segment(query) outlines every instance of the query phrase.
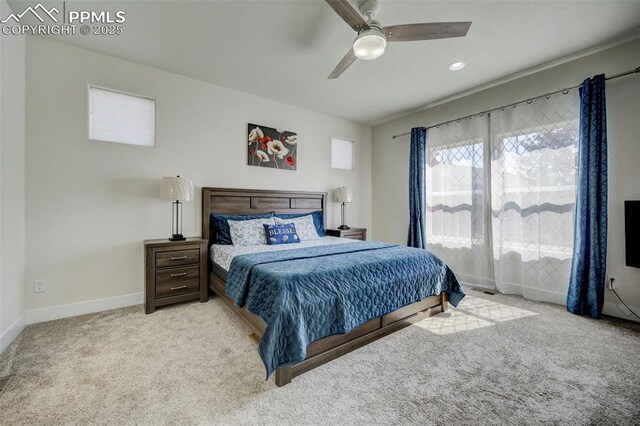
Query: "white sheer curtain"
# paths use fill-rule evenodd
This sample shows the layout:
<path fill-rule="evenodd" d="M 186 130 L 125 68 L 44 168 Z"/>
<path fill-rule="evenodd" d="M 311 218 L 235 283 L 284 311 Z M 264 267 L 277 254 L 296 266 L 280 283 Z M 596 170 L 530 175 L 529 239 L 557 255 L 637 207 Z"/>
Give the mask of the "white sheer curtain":
<path fill-rule="evenodd" d="M 577 91 L 564 95 L 560 95 L 492 113 L 491 118 L 492 219 L 493 245 L 496 284 L 499 292 L 519 294 L 530 299 L 565 304 L 569 280 L 573 248 L 575 200 L 576 196 L 577 146 L 579 130 L 579 98 Z"/>
<path fill-rule="evenodd" d="M 577 91 L 542 99 L 431 129 L 427 139 L 427 246 L 448 264 L 463 283 L 488 288 L 495 288 L 503 293 L 515 293 L 531 299 L 565 304 L 573 245 L 573 221 L 576 186 L 576 164 L 579 118 L 579 97 Z"/>
<path fill-rule="evenodd" d="M 493 264 L 491 257 L 490 207 L 487 195 L 489 155 L 489 128 L 486 115 L 435 128 L 429 130 L 427 140 L 427 168 L 426 172 L 427 200 L 427 216 L 426 231 L 428 248 L 449 264 L 461 282 L 494 289 Z"/>

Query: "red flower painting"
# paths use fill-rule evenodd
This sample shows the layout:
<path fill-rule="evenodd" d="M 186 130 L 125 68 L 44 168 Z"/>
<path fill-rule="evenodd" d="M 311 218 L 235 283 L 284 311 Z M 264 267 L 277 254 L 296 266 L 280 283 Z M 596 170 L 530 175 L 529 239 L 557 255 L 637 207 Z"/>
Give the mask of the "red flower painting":
<path fill-rule="evenodd" d="M 249 123 L 248 128 L 248 165 L 262 167 L 291 170 L 297 170 L 297 134 L 293 132 L 258 125 Z"/>

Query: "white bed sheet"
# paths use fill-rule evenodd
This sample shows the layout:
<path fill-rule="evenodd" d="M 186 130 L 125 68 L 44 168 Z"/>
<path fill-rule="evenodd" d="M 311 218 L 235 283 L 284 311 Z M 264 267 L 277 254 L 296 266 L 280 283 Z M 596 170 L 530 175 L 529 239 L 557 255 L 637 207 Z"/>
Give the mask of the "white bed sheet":
<path fill-rule="evenodd" d="M 234 257 L 238 255 L 295 249 L 328 245 L 359 242 L 359 240 L 357 240 L 327 236 L 318 239 L 303 241 L 293 244 L 269 245 L 241 246 L 215 244 L 211 246 L 210 254 L 213 261 L 228 272 L 229 268 Z"/>

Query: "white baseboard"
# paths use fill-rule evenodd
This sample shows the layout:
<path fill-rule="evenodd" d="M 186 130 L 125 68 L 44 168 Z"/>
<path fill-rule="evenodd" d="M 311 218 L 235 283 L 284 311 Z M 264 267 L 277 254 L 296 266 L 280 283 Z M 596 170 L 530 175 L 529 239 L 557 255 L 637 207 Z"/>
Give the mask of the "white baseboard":
<path fill-rule="evenodd" d="M 636 322 L 640 322 L 640 320 L 634 316 L 620 303 L 605 302 L 603 306 L 603 314 L 632 321 Z M 637 315 L 640 315 L 640 307 L 629 306 Z"/>
<path fill-rule="evenodd" d="M 24 329 L 25 325 L 25 317 L 23 313 L 0 335 L 0 353 L 2 353 L 20 333 Z"/>
<path fill-rule="evenodd" d="M 530 300 L 557 304 L 562 305 L 566 305 L 566 294 L 554 292 L 547 290 L 529 287 L 508 283 L 502 283 L 498 288 L 499 293 L 520 295 Z"/>
<path fill-rule="evenodd" d="M 477 277 L 470 276 L 463 274 L 455 274 L 461 284 L 466 285 L 471 287 L 475 287 L 485 289 L 491 289 L 496 290 L 496 285 L 495 280 Z"/>
<path fill-rule="evenodd" d="M 143 304 L 144 298 L 144 293 L 135 293 L 126 295 L 100 299 L 96 299 L 83 302 L 56 306 L 39 309 L 28 310 L 25 314 L 25 322 L 27 325 L 37 323 L 92 313 L 135 305 Z"/>

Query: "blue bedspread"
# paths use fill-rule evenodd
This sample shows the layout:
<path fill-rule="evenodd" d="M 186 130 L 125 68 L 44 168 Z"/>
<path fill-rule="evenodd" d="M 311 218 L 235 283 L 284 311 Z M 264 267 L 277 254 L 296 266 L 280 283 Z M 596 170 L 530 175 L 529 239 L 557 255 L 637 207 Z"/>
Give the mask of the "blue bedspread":
<path fill-rule="evenodd" d="M 464 294 L 454 274 L 443 262 L 429 251 L 375 242 L 361 242 L 236 256 L 230 266 L 224 292 L 234 300 L 237 306 L 246 308 L 263 319 L 267 325 L 259 346 L 259 352 L 266 368 L 267 377 L 279 367 L 299 362 L 305 359 L 307 345 L 315 340 L 331 335 L 348 332 L 365 322 L 432 295 L 447 291 L 451 305 L 456 306 Z"/>

